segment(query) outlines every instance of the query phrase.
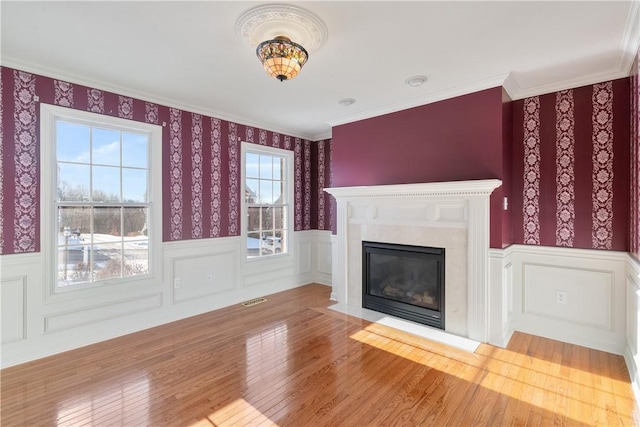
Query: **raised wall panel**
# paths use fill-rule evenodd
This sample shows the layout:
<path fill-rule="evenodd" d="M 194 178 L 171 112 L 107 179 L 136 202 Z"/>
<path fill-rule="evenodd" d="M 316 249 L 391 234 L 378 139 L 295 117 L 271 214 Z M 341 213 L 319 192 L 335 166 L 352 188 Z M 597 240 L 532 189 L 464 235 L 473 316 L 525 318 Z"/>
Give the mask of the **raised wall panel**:
<path fill-rule="evenodd" d="M 624 354 L 627 338 L 625 313 L 627 292 L 625 286 L 625 276 L 626 254 L 612 251 L 518 245 L 512 245 L 508 250 L 510 254 L 506 262 L 512 265 L 512 304 L 511 326 L 515 330 L 617 354 Z"/>
<path fill-rule="evenodd" d="M 568 322 L 602 328 L 608 330 L 612 329 L 613 274 L 609 271 L 600 271 L 570 267 L 564 267 L 524 263 L 523 293 L 524 297 L 523 306 L 525 313 L 540 315 Z M 565 302 L 558 302 L 558 293 L 562 293 L 567 296 Z"/>
<path fill-rule="evenodd" d="M 507 318 L 510 319 L 512 317 L 514 309 L 513 302 L 513 294 L 514 296 L 513 287 L 513 265 L 509 262 L 505 267 L 503 273 L 505 277 L 503 278 L 506 282 L 506 288 Z"/>
<path fill-rule="evenodd" d="M 107 303 L 91 307 L 87 307 L 76 311 L 72 311 L 56 314 L 52 314 L 45 317 L 45 332 L 51 332 L 63 330 L 92 323 L 119 318 L 123 316 L 157 308 L 162 307 L 162 296 L 159 292 L 158 294 Z"/>
<path fill-rule="evenodd" d="M 0 283 L 1 293 L 1 320 L 2 324 L 1 331 L 1 341 L 3 344 L 24 339 L 25 335 L 26 299 L 25 300 L 26 282 L 26 276 L 20 277 L 3 279 Z"/>
<path fill-rule="evenodd" d="M 312 269 L 311 260 L 311 244 L 308 240 L 304 242 L 300 242 L 298 246 L 299 253 L 298 254 L 298 274 L 307 274 L 311 273 Z"/>
<path fill-rule="evenodd" d="M 436 207 L 435 222 L 466 223 L 466 203 L 437 203 Z"/>
<path fill-rule="evenodd" d="M 174 259 L 173 278 L 173 302 L 180 302 L 189 300 L 230 290 L 235 287 L 235 259 L 233 251 L 220 253 Z"/>
<path fill-rule="evenodd" d="M 626 300 L 627 316 L 626 320 L 627 344 L 629 348 L 634 356 L 638 354 L 638 335 L 640 319 L 640 314 L 638 310 L 640 306 L 640 291 L 638 288 L 636 283 L 629 278 L 627 278 L 626 285 Z"/>
<path fill-rule="evenodd" d="M 332 249 L 330 241 L 326 242 L 318 242 L 318 272 L 321 273 L 330 275 L 332 272 L 331 251 Z"/>

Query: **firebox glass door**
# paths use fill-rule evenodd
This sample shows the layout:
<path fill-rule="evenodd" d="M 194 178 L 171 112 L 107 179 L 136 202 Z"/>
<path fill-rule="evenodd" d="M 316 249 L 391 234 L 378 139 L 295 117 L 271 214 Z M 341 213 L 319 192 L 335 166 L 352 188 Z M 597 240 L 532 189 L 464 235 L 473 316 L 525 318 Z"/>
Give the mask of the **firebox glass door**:
<path fill-rule="evenodd" d="M 369 262 L 370 276 L 369 291 L 371 295 L 438 311 L 440 310 L 439 303 L 441 299 L 438 273 L 439 275 L 438 261 L 426 259 L 422 256 L 418 258 L 409 254 L 394 255 L 371 253 Z"/>

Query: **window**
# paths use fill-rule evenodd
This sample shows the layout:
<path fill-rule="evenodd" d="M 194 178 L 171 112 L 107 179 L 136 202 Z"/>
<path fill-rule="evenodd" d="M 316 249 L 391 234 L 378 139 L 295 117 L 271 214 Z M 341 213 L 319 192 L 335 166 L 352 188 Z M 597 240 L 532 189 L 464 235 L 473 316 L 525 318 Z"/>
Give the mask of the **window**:
<path fill-rule="evenodd" d="M 291 230 L 292 190 L 291 186 L 292 178 L 292 162 L 293 156 L 290 151 L 260 146 L 248 143 L 243 143 L 243 170 L 245 195 L 243 202 L 245 223 L 243 225 L 246 235 L 247 258 L 255 258 L 283 254 L 289 252 L 289 230 Z"/>
<path fill-rule="evenodd" d="M 43 228 L 52 257 L 50 270 L 54 277 L 54 292 L 133 280 L 150 279 L 156 264 L 153 259 L 155 245 L 159 245 L 160 165 L 159 160 L 161 129 L 156 126 L 42 104 L 43 186 Z M 52 165 L 51 171 L 45 165 Z"/>

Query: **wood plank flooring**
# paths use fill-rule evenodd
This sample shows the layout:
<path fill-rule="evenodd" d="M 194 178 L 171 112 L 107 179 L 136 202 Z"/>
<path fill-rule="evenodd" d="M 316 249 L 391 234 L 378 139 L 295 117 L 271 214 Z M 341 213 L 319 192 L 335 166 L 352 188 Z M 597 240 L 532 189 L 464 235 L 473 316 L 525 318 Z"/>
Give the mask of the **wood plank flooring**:
<path fill-rule="evenodd" d="M 472 354 L 329 310 L 329 287 L 314 284 L 268 296 L 267 302 L 250 307 L 234 306 L 6 369 L 1 371 L 1 426 L 268 426 L 350 426 L 587 425 L 640 425 L 640 421 L 624 360 L 619 356 L 516 332 L 506 350 L 483 344 Z"/>

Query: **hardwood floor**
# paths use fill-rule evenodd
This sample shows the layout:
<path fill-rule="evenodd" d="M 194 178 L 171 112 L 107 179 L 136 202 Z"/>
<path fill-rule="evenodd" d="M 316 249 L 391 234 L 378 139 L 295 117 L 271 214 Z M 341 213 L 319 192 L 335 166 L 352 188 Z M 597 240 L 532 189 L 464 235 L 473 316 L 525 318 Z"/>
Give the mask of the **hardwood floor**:
<path fill-rule="evenodd" d="M 143 425 L 176 426 L 277 425 L 281 426 L 484 425 L 639 425 L 640 421 L 624 360 L 619 356 L 516 332 L 506 350 L 483 344 L 472 354 L 329 310 L 329 287 L 314 284 L 266 297 L 269 301 L 248 308 L 238 305 L 6 369 L 1 371 L 1 426 Z"/>

